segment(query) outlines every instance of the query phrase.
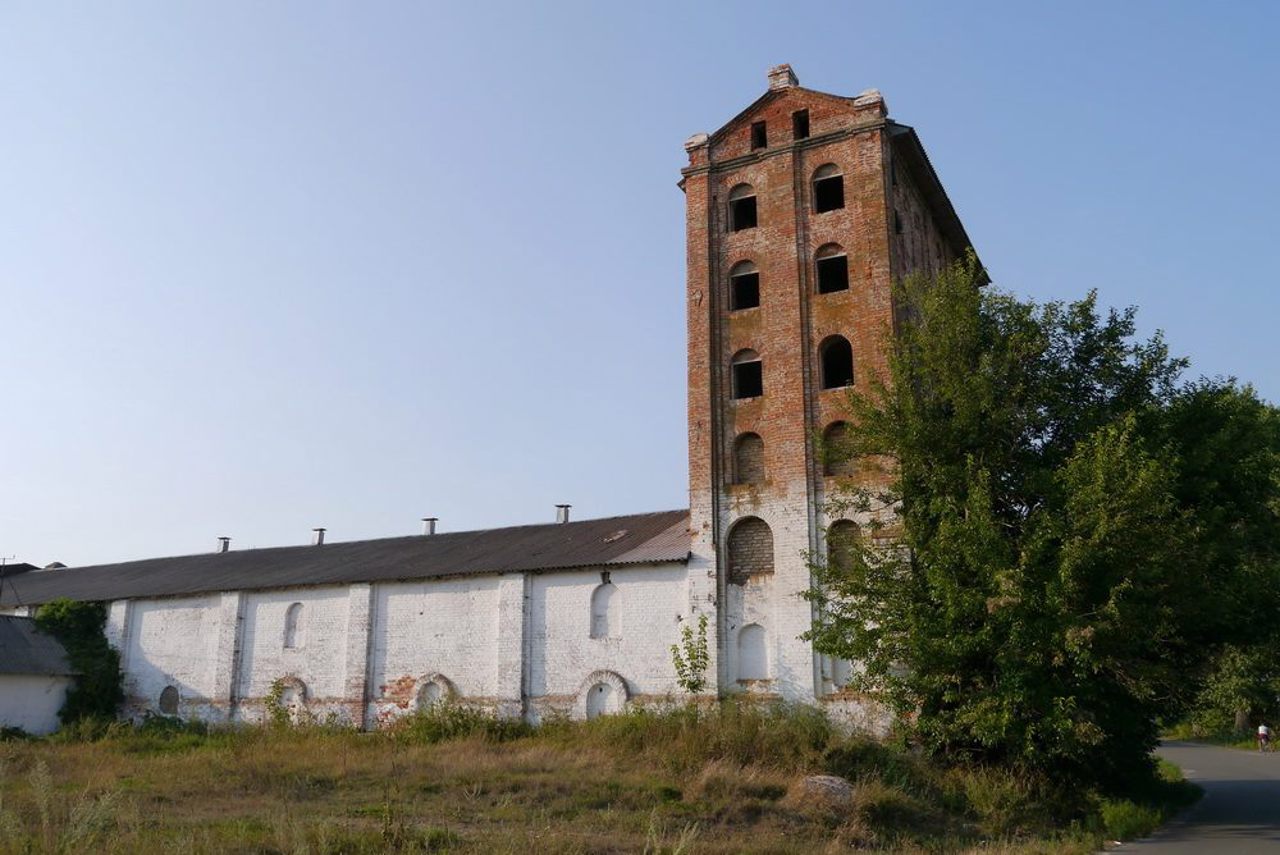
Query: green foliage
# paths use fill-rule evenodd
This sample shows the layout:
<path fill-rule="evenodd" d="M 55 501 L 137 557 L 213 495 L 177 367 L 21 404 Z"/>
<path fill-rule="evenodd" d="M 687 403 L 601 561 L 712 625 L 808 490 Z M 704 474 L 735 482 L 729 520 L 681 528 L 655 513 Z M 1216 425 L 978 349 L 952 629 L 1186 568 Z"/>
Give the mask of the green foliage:
<path fill-rule="evenodd" d="M 1225 734 L 1238 730 L 1237 723 L 1241 719 L 1252 737 L 1251 725 L 1262 719 L 1279 720 L 1280 710 L 1280 646 L 1269 643 L 1244 647 L 1228 646 L 1219 655 L 1196 701 L 1191 717 L 1193 725 L 1203 734 Z"/>
<path fill-rule="evenodd" d="M 451 701 L 443 701 L 399 719 L 392 728 L 391 732 L 395 738 L 411 743 L 432 744 L 462 738 L 475 737 L 494 742 L 504 742 L 527 736 L 532 732 L 532 727 L 522 720 L 497 717 L 484 711 Z"/>
<path fill-rule="evenodd" d="M 123 681 L 118 652 L 108 644 L 105 635 L 106 605 L 98 602 L 78 602 L 66 599 L 60 599 L 42 605 L 37 612 L 36 624 L 39 629 L 56 637 L 66 650 L 71 665 L 79 674 L 75 684 L 69 692 L 59 716 L 64 725 L 87 719 L 113 720 L 124 698 Z"/>
<path fill-rule="evenodd" d="M 1280 441 L 1275 411 L 1229 381 L 1177 386 L 1184 362 L 1170 358 L 1160 337 L 1136 340 L 1134 311 L 1099 313 L 1094 294 L 1070 304 L 1035 305 L 982 285 L 973 257 L 931 280 L 908 279 L 897 294 L 905 322 L 889 343 L 889 374 L 850 394 L 851 427 L 841 452 L 881 462 L 889 487 L 863 484 L 838 497 L 832 510 L 859 512 L 875 534 L 837 545 L 842 553 L 814 566 L 820 618 L 810 636 L 819 650 L 864 664 L 855 687 L 876 693 L 899 712 L 907 736 L 950 760 L 1018 767 L 1064 780 L 1120 790 L 1149 776 L 1158 715 L 1186 707 L 1221 640 L 1255 638 L 1272 593 L 1258 594 L 1259 583 L 1275 588 Z M 1253 595 L 1264 608 L 1240 608 Z"/>
<path fill-rule="evenodd" d="M 677 675 L 677 681 L 682 690 L 690 694 L 699 694 L 706 687 L 706 672 L 709 665 L 709 653 L 707 635 L 708 619 L 705 613 L 698 616 L 696 633 L 688 621 L 681 626 L 681 641 L 670 648 L 673 665 Z"/>

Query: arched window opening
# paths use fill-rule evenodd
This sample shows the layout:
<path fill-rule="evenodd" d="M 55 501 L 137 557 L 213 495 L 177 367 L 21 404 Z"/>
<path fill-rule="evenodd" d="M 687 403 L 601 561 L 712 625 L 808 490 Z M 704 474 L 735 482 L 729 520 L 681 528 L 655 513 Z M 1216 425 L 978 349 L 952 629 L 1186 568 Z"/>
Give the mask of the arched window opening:
<path fill-rule="evenodd" d="M 283 646 L 287 649 L 292 649 L 300 646 L 300 623 L 303 607 L 301 603 L 295 602 L 288 607 L 285 617 Z"/>
<path fill-rule="evenodd" d="M 765 481 L 764 444 L 759 434 L 747 432 L 737 437 L 734 444 L 734 459 L 733 484 L 759 484 Z"/>
<path fill-rule="evenodd" d="M 821 213 L 844 208 L 843 178 L 838 167 L 834 164 L 826 164 L 815 171 L 813 182 L 813 194 L 815 213 Z"/>
<path fill-rule="evenodd" d="M 755 265 L 749 261 L 743 261 L 735 264 L 730 273 L 730 309 L 734 311 L 758 307 L 760 303 L 759 274 Z"/>
<path fill-rule="evenodd" d="M 756 517 L 747 517 L 738 521 L 728 533 L 728 562 L 729 582 L 742 585 L 751 575 L 774 573 L 774 547 L 771 529 L 764 521 Z"/>
<path fill-rule="evenodd" d="M 855 553 L 860 537 L 860 530 L 857 524 L 849 520 L 837 520 L 828 527 L 827 540 L 828 566 L 841 572 L 849 572 L 853 566 Z"/>
<path fill-rule="evenodd" d="M 179 702 L 179 693 L 176 687 L 168 685 L 161 692 L 159 698 L 159 710 L 162 715 L 173 716 L 178 714 Z"/>
<path fill-rule="evenodd" d="M 815 258 L 818 292 L 822 294 L 848 290 L 849 285 L 847 257 L 843 248 L 837 244 L 827 244 L 820 248 L 816 254 Z"/>
<path fill-rule="evenodd" d="M 847 339 L 837 335 L 825 339 L 820 346 L 819 351 L 821 366 L 821 381 L 823 389 L 833 389 L 852 385 L 854 381 L 852 348 Z"/>
<path fill-rule="evenodd" d="M 591 614 L 590 637 L 594 639 L 616 638 L 620 636 L 620 596 L 616 587 L 611 582 L 604 582 L 593 591 L 591 599 Z"/>
<path fill-rule="evenodd" d="M 757 227 L 757 204 L 754 189 L 749 184 L 740 184 L 733 188 L 729 195 L 729 210 L 730 230 L 735 232 Z"/>
<path fill-rule="evenodd" d="M 822 447 L 823 473 L 830 477 L 854 475 L 854 455 L 851 446 L 852 435 L 849 426 L 845 421 L 838 421 L 830 424 L 823 432 Z"/>
<path fill-rule="evenodd" d="M 748 624 L 739 630 L 737 647 L 738 657 L 738 681 L 769 680 L 770 676 L 767 637 L 765 629 L 760 624 Z"/>
<path fill-rule="evenodd" d="M 752 350 L 741 350 L 733 357 L 731 365 L 731 394 L 734 399 L 741 399 L 758 397 L 763 394 L 763 379 L 762 362 L 758 354 Z"/>

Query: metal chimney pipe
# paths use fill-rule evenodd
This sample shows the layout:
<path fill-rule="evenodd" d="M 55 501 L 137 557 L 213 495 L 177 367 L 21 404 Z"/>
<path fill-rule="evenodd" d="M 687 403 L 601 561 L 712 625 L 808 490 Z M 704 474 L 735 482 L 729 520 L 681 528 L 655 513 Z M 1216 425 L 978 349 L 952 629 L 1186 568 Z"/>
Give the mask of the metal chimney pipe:
<path fill-rule="evenodd" d="M 436 525 L 439 519 L 435 517 L 428 517 L 426 518 L 422 518 L 423 526 L 423 535 L 434 535 L 436 532 Z"/>
<path fill-rule="evenodd" d="M 217 539 L 219 543 L 218 552 L 221 553 L 227 553 L 229 550 L 229 546 L 231 539 L 229 536 L 219 536 Z"/>
<path fill-rule="evenodd" d="M 557 509 L 556 522 L 561 524 L 569 522 L 569 512 L 572 505 L 570 504 L 556 504 Z"/>
<path fill-rule="evenodd" d="M 323 545 L 325 540 L 325 533 L 327 529 L 323 527 L 318 527 L 313 529 L 313 539 L 312 543 L 316 546 Z"/>

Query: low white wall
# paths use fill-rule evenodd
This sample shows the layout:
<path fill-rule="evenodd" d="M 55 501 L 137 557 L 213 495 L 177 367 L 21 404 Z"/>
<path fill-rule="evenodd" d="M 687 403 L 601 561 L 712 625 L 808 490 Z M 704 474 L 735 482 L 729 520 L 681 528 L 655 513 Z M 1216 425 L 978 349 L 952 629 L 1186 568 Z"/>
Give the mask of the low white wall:
<path fill-rule="evenodd" d="M 618 699 L 641 697 L 655 699 L 679 693 L 670 652 L 689 607 L 688 573 L 680 563 L 588 570 L 224 593 L 205 596 L 114 602 L 110 608 L 109 639 L 123 647 L 129 717 L 160 713 L 160 695 L 168 685 L 179 692 L 178 715 L 215 722 L 260 720 L 265 713 L 264 700 L 278 678 L 290 681 L 290 700 L 300 693 L 310 714 L 321 717 L 334 714 L 363 727 L 381 726 L 414 709 L 425 690 L 430 698 L 452 690 L 463 700 L 508 716 L 526 715 L 535 722 L 548 713 L 582 715 L 586 712 L 584 689 L 605 680 Z M 613 587 L 611 625 L 606 637 L 592 637 L 592 596 L 607 574 Z M 294 603 L 302 605 L 293 646 L 285 644 L 286 616 Z"/>
<path fill-rule="evenodd" d="M 0 674 L 0 727 L 15 727 L 34 735 L 44 735 L 57 730 L 59 726 L 58 712 L 63 705 L 68 690 L 72 684 L 73 678 L 64 676 Z"/>

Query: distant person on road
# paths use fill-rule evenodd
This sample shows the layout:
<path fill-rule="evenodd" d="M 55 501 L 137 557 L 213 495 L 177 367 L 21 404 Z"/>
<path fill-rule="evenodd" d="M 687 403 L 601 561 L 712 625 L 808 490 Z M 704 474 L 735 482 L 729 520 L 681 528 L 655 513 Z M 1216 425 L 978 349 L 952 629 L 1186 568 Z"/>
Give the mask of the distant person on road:
<path fill-rule="evenodd" d="M 1271 736 L 1270 728 L 1264 722 L 1259 725 L 1257 731 L 1257 739 L 1259 751 L 1262 752 L 1269 750 L 1269 744 Z"/>

